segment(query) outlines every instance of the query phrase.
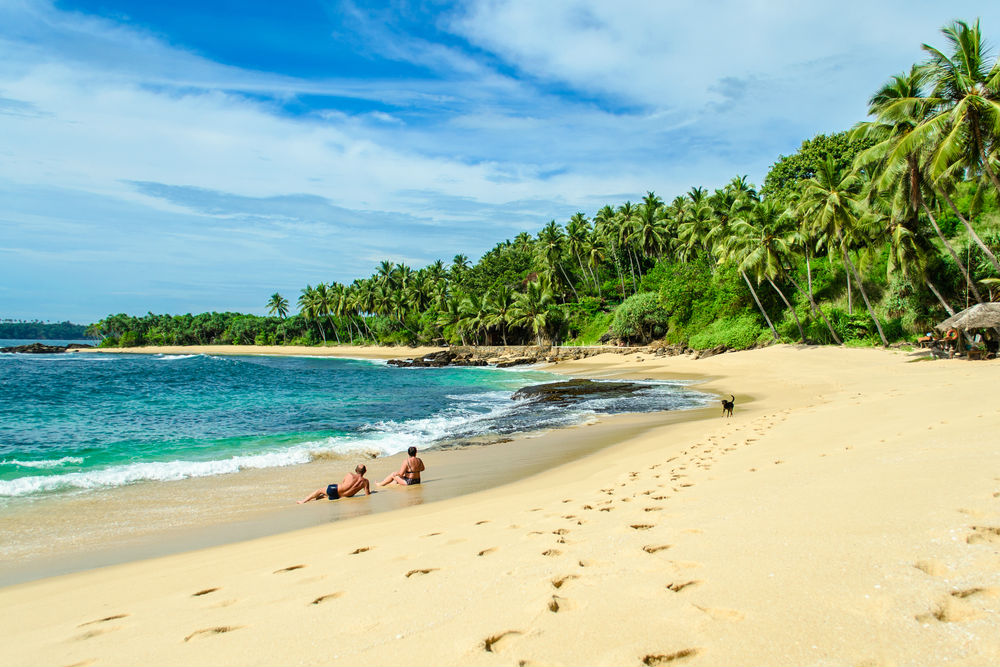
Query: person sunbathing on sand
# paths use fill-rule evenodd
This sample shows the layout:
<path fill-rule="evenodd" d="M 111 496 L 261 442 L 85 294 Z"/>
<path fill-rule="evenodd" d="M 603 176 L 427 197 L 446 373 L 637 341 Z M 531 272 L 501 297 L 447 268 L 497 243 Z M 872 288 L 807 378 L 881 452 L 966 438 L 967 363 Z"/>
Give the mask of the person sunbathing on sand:
<path fill-rule="evenodd" d="M 421 483 L 420 472 L 426 469 L 420 458 L 416 457 L 417 449 L 412 446 L 408 448 L 408 457 L 403 463 L 399 471 L 391 474 L 378 484 L 378 486 L 385 486 L 389 484 L 394 483 L 401 485 L 416 485 Z"/>
<path fill-rule="evenodd" d="M 364 477 L 367 468 L 363 465 L 358 465 L 355 469 L 355 473 L 348 473 L 340 484 L 331 484 L 327 486 L 325 490 L 321 488 L 302 500 L 296 501 L 299 505 L 313 500 L 317 500 L 321 498 L 328 498 L 332 501 L 342 497 L 351 497 L 363 489 L 367 495 L 371 495 L 369 481 Z"/>

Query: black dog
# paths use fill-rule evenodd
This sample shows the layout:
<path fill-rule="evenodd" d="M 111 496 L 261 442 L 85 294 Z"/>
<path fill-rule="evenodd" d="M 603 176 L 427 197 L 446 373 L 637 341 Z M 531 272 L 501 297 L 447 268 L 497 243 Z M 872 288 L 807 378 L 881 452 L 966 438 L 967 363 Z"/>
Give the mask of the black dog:
<path fill-rule="evenodd" d="M 735 400 L 735 396 L 731 394 L 731 399 L 727 401 L 726 399 L 721 399 L 723 412 L 722 411 L 722 416 L 732 417 Z"/>

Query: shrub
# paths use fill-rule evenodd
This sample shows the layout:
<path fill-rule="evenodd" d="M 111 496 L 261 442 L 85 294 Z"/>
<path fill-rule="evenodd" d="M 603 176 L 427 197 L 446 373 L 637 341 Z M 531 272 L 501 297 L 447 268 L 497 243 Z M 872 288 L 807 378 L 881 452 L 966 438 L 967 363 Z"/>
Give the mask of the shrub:
<path fill-rule="evenodd" d="M 754 316 L 748 314 L 732 318 L 725 318 L 716 320 L 696 334 L 692 336 L 689 342 L 690 347 L 697 349 L 706 349 L 722 345 L 732 349 L 746 349 L 754 346 L 761 340 L 766 340 L 770 338 L 770 332 L 762 327 Z"/>
<path fill-rule="evenodd" d="M 661 337 L 667 332 L 668 324 L 668 313 L 660 306 L 658 297 L 655 293 L 649 292 L 634 295 L 625 300 L 615 311 L 612 326 L 613 333 L 620 338 L 642 342 Z"/>

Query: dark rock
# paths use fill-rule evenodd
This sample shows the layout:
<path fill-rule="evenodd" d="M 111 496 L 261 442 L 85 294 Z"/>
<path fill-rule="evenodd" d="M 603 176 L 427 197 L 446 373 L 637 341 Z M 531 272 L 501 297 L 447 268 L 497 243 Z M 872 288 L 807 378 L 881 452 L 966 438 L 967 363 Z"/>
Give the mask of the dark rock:
<path fill-rule="evenodd" d="M 27 345 L 16 346 L 0 348 L 0 353 L 15 353 L 38 354 L 65 353 L 69 346 L 47 345 L 38 342 Z"/>
<path fill-rule="evenodd" d="M 514 358 L 504 359 L 496 363 L 496 368 L 505 368 L 519 365 L 536 363 L 538 360 L 533 357 L 516 357 Z"/>
<path fill-rule="evenodd" d="M 512 396 L 512 400 L 529 400 L 548 403 L 567 404 L 586 397 L 597 396 L 613 398 L 631 396 L 645 388 L 643 385 L 626 382 L 597 382 L 585 379 L 571 380 L 524 387 L 516 391 Z"/>
<path fill-rule="evenodd" d="M 386 364 L 398 367 L 442 367 L 447 366 L 455 359 L 456 355 L 450 351 L 445 350 L 428 354 L 421 358 L 404 360 L 400 359 L 389 360 Z"/>

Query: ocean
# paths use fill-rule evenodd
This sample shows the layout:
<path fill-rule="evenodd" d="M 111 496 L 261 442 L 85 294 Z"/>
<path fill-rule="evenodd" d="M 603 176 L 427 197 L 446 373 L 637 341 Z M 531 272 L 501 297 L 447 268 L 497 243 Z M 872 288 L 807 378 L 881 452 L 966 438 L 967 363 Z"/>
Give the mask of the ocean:
<path fill-rule="evenodd" d="M 395 368 L 378 361 L 317 357 L 62 354 L 44 355 L 0 354 L 0 505 L 57 493 L 87 494 L 99 489 L 301 464 L 320 458 L 353 460 L 395 454 L 414 444 L 420 449 L 458 447 L 486 442 L 506 435 L 582 423 L 601 414 L 687 409 L 704 405 L 707 397 L 676 382 L 648 382 L 640 393 L 627 399 L 594 398 L 566 408 L 511 401 L 511 393 L 524 386 L 566 378 L 534 369 L 455 368 Z"/>

